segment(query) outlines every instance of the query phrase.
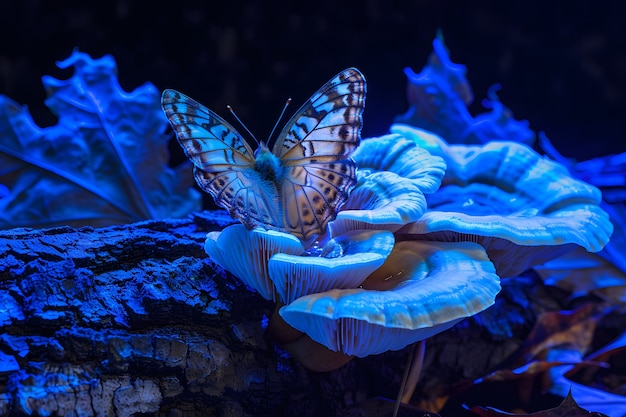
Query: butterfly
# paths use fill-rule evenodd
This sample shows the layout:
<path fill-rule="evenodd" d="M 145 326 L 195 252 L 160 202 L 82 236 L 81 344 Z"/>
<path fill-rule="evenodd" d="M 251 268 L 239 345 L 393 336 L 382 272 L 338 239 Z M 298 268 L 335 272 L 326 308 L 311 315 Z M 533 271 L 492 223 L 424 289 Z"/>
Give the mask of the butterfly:
<path fill-rule="evenodd" d="M 366 83 L 364 76 L 355 68 L 348 68 L 338 74 L 320 88 L 289 120 L 279 134 L 271 150 L 262 140 L 254 152 L 240 133 L 220 116 L 198 102 L 175 90 L 167 89 L 162 94 L 162 107 L 177 136 L 178 141 L 194 165 L 194 177 L 201 188 L 213 196 L 216 204 L 228 210 L 231 216 L 238 219 L 249 229 L 257 227 L 289 233 L 296 236 L 303 242 L 310 241 L 325 231 L 328 222 L 333 220 L 356 183 L 356 165 L 349 155 L 358 147 L 361 138 L 362 114 L 365 105 Z"/>

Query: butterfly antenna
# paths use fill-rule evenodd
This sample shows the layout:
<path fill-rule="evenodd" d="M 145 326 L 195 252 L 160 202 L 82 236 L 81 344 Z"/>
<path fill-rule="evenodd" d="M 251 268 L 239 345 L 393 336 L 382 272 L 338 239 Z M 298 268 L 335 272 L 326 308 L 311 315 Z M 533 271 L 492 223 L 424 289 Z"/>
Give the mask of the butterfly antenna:
<path fill-rule="evenodd" d="M 227 108 L 237 121 L 248 133 L 256 143 L 258 146 L 259 142 L 254 135 L 241 120 L 236 114 L 233 108 L 229 105 L 227 105 Z"/>
<path fill-rule="evenodd" d="M 273 135 L 281 119 L 282 119 L 287 108 L 291 102 L 291 98 L 288 98 L 273 128 L 268 137 L 268 143 Z"/>

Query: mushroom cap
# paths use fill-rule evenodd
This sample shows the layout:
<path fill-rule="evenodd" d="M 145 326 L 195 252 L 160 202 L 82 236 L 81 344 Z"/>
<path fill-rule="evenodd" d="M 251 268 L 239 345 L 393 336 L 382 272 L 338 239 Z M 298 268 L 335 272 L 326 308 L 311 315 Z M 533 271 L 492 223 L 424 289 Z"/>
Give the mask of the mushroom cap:
<path fill-rule="evenodd" d="M 351 194 L 334 221 L 329 224 L 330 231 L 333 236 L 340 235 L 348 230 L 371 229 L 396 231 L 404 225 L 419 219 L 426 209 L 426 198 L 415 181 L 400 176 L 392 172 L 384 171 L 361 176 Z"/>
<path fill-rule="evenodd" d="M 280 232 L 258 228 L 249 231 L 242 225 L 238 224 L 227 227 L 221 232 L 210 232 L 205 242 L 205 250 L 212 260 L 256 290 L 266 299 L 285 303 L 308 293 L 322 291 L 332 288 L 352 288 L 358 286 L 372 272 L 381 266 L 393 248 L 395 239 L 392 233 L 387 231 L 370 231 L 364 230 L 352 231 L 328 241 L 321 250 L 321 257 L 306 253 L 299 239 L 292 235 Z"/>
<path fill-rule="evenodd" d="M 534 265 L 538 265 L 562 255 L 578 245 L 592 252 L 600 250 L 608 241 L 611 233 L 610 222 L 607 215 L 599 206 L 581 205 L 564 209 L 556 213 L 545 215 L 529 212 L 513 216 L 490 215 L 478 216 L 455 212 L 433 210 L 424 214 L 420 220 L 401 229 L 398 234 L 412 235 L 414 239 L 442 241 L 470 241 L 478 243 L 485 248 L 501 277 L 516 276 Z"/>
<path fill-rule="evenodd" d="M 375 172 L 388 171 L 393 172 L 399 176 L 413 180 L 419 189 L 424 193 L 431 193 L 437 190 L 445 173 L 446 165 L 443 159 L 433 155 L 417 146 L 415 142 L 399 134 L 390 134 L 379 137 L 364 139 L 352 155 L 358 167 L 359 172 Z"/>
<path fill-rule="evenodd" d="M 428 130 L 422 129 L 414 126 L 401 123 L 395 123 L 391 125 L 390 130 L 391 134 L 395 134 L 400 135 L 406 139 L 411 141 L 418 147 L 427 151 L 431 154 L 441 157 L 447 155 L 448 144 L 442 137 L 435 133 Z"/>
<path fill-rule="evenodd" d="M 354 288 L 360 285 L 370 274 L 381 266 L 393 248 L 395 240 L 393 234 L 387 231 L 377 231 L 358 230 L 348 232 L 332 239 L 324 245 L 321 256 L 302 256 L 280 253 L 271 257 L 268 267 L 270 276 L 275 286 L 281 302 L 288 303 L 304 295 L 329 290 L 333 288 Z"/>
<path fill-rule="evenodd" d="M 449 145 L 435 135 L 405 126 L 394 125 L 391 130 L 399 131 L 419 144 L 426 143 L 429 151 L 445 158 L 448 168 L 440 189 L 427 198 L 429 208 L 420 219 L 400 229 L 397 234 L 415 235 L 411 238 L 441 241 L 473 241 L 484 246 L 495 265 L 499 275 L 503 277 L 516 275 L 531 267 L 561 255 L 577 245 L 591 252 L 599 251 L 607 244 L 613 228 L 608 215 L 600 206 L 601 194 L 596 187 L 571 177 L 562 165 L 541 156 L 524 144 L 504 141 L 491 142 L 481 146 Z"/>
<path fill-rule="evenodd" d="M 399 349 L 449 328 L 464 318 L 475 314 L 492 305 L 500 288 L 499 279 L 483 248 L 470 242 L 458 243 L 405 241 L 397 243 L 382 267 L 369 276 L 358 289 L 334 289 L 326 292 L 304 296 L 281 308 L 280 314 L 286 322 L 331 350 L 360 357 Z"/>
<path fill-rule="evenodd" d="M 275 288 L 268 271 L 268 261 L 275 253 L 283 253 L 295 255 L 303 254 L 305 251 L 300 240 L 296 237 L 286 233 L 258 228 L 249 231 L 241 224 L 227 226 L 222 232 L 208 232 L 205 244 L 205 251 L 213 261 L 236 276 L 248 285 L 256 290 L 265 298 L 269 300 L 276 300 Z"/>

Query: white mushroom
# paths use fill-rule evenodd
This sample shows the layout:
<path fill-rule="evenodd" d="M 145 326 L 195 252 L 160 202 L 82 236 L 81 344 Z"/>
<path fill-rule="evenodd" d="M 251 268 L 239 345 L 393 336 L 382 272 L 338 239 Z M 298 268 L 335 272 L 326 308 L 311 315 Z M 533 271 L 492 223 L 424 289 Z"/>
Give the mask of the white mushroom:
<path fill-rule="evenodd" d="M 326 292 L 304 296 L 281 308 L 279 313 L 287 323 L 333 351 L 360 357 L 392 350 L 396 350 L 450 328 L 459 321 L 483 310 L 492 305 L 500 288 L 498 276 L 482 247 L 468 242 L 462 243 L 422 242 L 398 242 L 383 266 L 376 271 L 357 289 L 334 289 Z"/>
<path fill-rule="evenodd" d="M 394 242 L 393 233 L 386 231 L 352 231 L 331 240 L 324 245 L 319 254 L 306 253 L 299 240 L 294 236 L 285 233 L 257 228 L 249 231 L 242 225 L 232 225 L 219 232 L 210 232 L 205 242 L 205 250 L 212 260 L 256 290 L 266 299 L 287 303 L 300 296 L 333 288 L 351 288 L 356 287 L 367 278 L 370 273 L 380 267 L 393 248 Z"/>
<path fill-rule="evenodd" d="M 205 244 L 205 250 L 212 260 L 256 290 L 265 298 L 269 300 L 276 300 L 275 289 L 268 272 L 268 261 L 275 253 L 283 253 L 295 255 L 303 254 L 305 251 L 299 239 L 291 234 L 257 228 L 249 231 L 241 223 L 227 227 L 221 232 L 208 232 Z"/>
<path fill-rule="evenodd" d="M 380 137 L 364 139 L 352 155 L 358 167 L 358 171 L 375 172 L 390 171 L 402 177 L 415 181 L 415 183 L 423 193 L 431 193 L 438 189 L 446 169 L 446 165 L 442 158 L 433 155 L 417 146 L 413 141 L 398 134 L 391 134 Z"/>
<path fill-rule="evenodd" d="M 325 291 L 335 288 L 356 288 L 374 271 L 381 266 L 393 248 L 395 240 L 393 234 L 387 231 L 372 231 L 358 230 L 348 232 L 329 241 L 322 250 L 321 256 L 302 256 L 280 253 L 272 256 L 269 262 L 269 274 L 280 297 L 280 301 L 287 304 L 304 295 Z"/>
<path fill-rule="evenodd" d="M 416 182 L 400 176 L 392 172 L 376 172 L 366 176 L 362 176 L 334 221 L 330 223 L 329 228 L 332 235 L 337 236 L 349 230 L 369 229 L 382 230 L 389 230 L 394 232 L 403 226 L 420 218 L 426 209 L 426 199 Z"/>
<path fill-rule="evenodd" d="M 392 130 L 428 147 L 429 151 L 444 158 L 448 166 L 441 188 L 427 198 L 429 208 L 421 218 L 399 230 L 397 234 L 412 235 L 413 239 L 441 241 L 470 241 L 479 243 L 486 249 L 501 277 L 517 275 L 528 268 L 558 256 L 578 245 L 592 252 L 600 251 L 608 241 L 613 229 L 607 214 L 600 206 L 601 196 L 598 188 L 571 177 L 562 165 L 541 156 L 525 145 L 507 141 L 490 142 L 482 146 L 449 145 L 435 135 L 405 126 L 393 125 Z"/>

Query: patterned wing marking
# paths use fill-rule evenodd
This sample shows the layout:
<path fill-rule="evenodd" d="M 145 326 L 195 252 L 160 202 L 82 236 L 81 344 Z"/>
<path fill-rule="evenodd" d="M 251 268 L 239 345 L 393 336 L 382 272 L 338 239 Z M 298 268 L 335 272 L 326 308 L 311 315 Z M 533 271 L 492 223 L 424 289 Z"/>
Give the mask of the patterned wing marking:
<path fill-rule="evenodd" d="M 214 198 L 217 204 L 229 211 L 231 216 L 240 220 L 246 227 L 250 229 L 259 225 L 266 225 L 270 228 L 276 229 L 275 225 L 279 225 L 282 221 L 277 210 L 278 202 L 276 198 L 277 194 L 274 184 L 259 179 L 253 172 L 233 171 L 211 172 L 195 169 L 194 176 L 200 187 L 210 193 Z"/>
<path fill-rule="evenodd" d="M 304 104 L 286 124 L 273 148 L 274 154 L 278 156 L 285 171 L 281 196 L 285 230 L 305 241 L 324 231 L 329 221 L 334 219 L 339 209 L 356 183 L 356 166 L 349 156 L 359 144 L 366 90 L 366 84 L 363 75 L 356 69 L 350 68 L 343 71 L 329 81 Z"/>
<path fill-rule="evenodd" d="M 174 90 L 165 90 L 162 97 L 162 107 L 176 134 L 178 140 L 188 157 L 194 164 L 194 176 L 200 187 L 213 196 L 216 204 L 228 210 L 233 218 L 238 218 L 248 227 L 252 227 L 261 222 L 276 222 L 276 217 L 272 212 L 273 204 L 254 195 L 263 192 L 250 174 L 254 174 L 255 161 L 253 153 L 240 134 L 218 115 L 194 100 Z"/>
<path fill-rule="evenodd" d="M 198 169 L 218 172 L 228 169 L 242 170 L 254 165 L 253 152 L 245 141 L 237 131 L 218 115 L 199 103 L 179 92 L 172 90 L 165 90 L 162 97 L 162 107 L 176 134 L 178 140 L 188 157 Z"/>
<path fill-rule="evenodd" d="M 282 199 L 285 228 L 294 235 L 299 236 L 301 240 L 306 241 L 312 237 L 324 231 L 328 223 L 334 219 L 338 208 L 344 203 L 348 196 L 346 189 L 351 189 L 356 183 L 356 165 L 351 159 L 327 163 L 316 163 L 290 167 L 288 171 L 289 181 L 284 181 L 282 188 Z"/>
<path fill-rule="evenodd" d="M 288 122 L 280 134 L 276 143 L 273 148 L 273 153 L 283 161 L 285 165 L 294 164 L 307 164 L 306 158 L 327 157 L 327 160 L 343 160 L 359 145 L 362 122 L 362 114 L 365 104 L 366 84 L 363 76 L 356 68 L 349 68 L 340 73 L 328 82 L 305 103 Z"/>

